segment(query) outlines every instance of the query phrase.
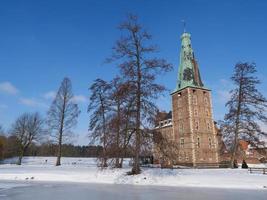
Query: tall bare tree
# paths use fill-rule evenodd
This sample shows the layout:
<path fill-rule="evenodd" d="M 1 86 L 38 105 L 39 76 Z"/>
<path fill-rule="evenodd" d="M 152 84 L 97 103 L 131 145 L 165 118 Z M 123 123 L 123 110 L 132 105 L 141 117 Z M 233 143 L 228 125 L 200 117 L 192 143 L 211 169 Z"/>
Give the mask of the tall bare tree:
<path fill-rule="evenodd" d="M 107 164 L 108 156 L 107 154 L 108 142 L 110 142 L 108 139 L 108 135 L 109 133 L 107 129 L 108 125 L 108 116 L 110 112 L 111 107 L 110 100 L 110 88 L 111 90 L 110 84 L 105 81 L 101 79 L 96 79 L 89 89 L 91 93 L 90 98 L 90 103 L 88 107 L 88 113 L 91 113 L 90 119 L 90 123 L 89 127 L 91 142 L 95 142 L 96 141 L 100 142 L 103 146 L 103 150 L 102 154 L 100 158 L 101 163 L 101 167 L 105 167 L 109 166 Z"/>
<path fill-rule="evenodd" d="M 58 149 L 56 165 L 57 166 L 61 165 L 62 144 L 64 140 L 64 139 L 68 139 L 72 134 L 71 129 L 77 124 L 77 120 L 80 113 L 78 106 L 74 101 L 74 96 L 72 90 L 72 84 L 70 79 L 68 78 L 64 78 L 59 89 L 55 98 L 52 103 L 48 112 L 48 119 L 47 121 L 50 128 L 52 132 L 52 135 L 56 140 L 58 144 Z"/>
<path fill-rule="evenodd" d="M 156 111 L 156 107 L 153 100 L 155 100 L 165 89 L 163 86 L 156 83 L 156 77 L 161 74 L 172 69 L 172 65 L 165 60 L 154 57 L 152 54 L 157 52 L 157 48 L 153 45 L 150 44 L 151 39 L 151 35 L 145 31 L 141 24 L 139 24 L 137 16 L 129 15 L 127 20 L 119 26 L 123 36 L 117 41 L 114 47 L 112 57 L 107 61 L 112 62 L 117 62 L 121 72 L 121 76 L 128 82 L 131 83 L 131 90 L 129 94 L 133 95 L 134 104 L 133 105 L 135 112 L 135 140 L 134 163 L 131 174 L 140 174 L 140 167 L 139 160 L 141 145 L 141 134 L 142 130 L 147 123 L 147 121 Z"/>
<path fill-rule="evenodd" d="M 252 145 L 257 146 L 261 141 L 261 136 L 267 136 L 267 134 L 261 130 L 260 125 L 257 123 L 260 122 L 267 123 L 266 111 L 267 105 L 267 101 L 265 97 L 258 91 L 257 86 L 260 82 L 258 78 L 255 76 L 256 70 L 256 65 L 253 63 L 237 63 L 235 67 L 233 76 L 231 78 L 235 87 L 234 89 L 230 91 L 231 97 L 226 105 L 229 109 L 228 113 L 225 115 L 224 120 L 221 125 L 222 132 L 226 140 L 230 144 L 232 152 L 231 157 L 231 167 L 234 167 L 234 162 L 236 159 L 238 149 L 239 141 L 240 139 L 244 139 L 250 142 Z"/>
<path fill-rule="evenodd" d="M 111 97 L 110 95 L 111 103 L 111 111 L 109 125 L 109 131 L 114 134 L 111 138 L 113 144 L 111 150 L 115 157 L 115 168 L 121 168 L 123 164 L 123 158 L 126 154 L 128 149 L 133 131 L 132 121 L 133 117 L 133 102 L 132 104 L 133 99 L 131 93 L 131 84 L 124 82 L 121 78 L 117 76 L 110 82 L 111 88 Z"/>
<path fill-rule="evenodd" d="M 17 164 L 20 165 L 23 157 L 26 151 L 31 144 L 41 139 L 41 138 L 45 132 L 44 125 L 44 121 L 39 114 L 40 113 L 32 113 L 34 114 L 29 113 L 25 113 L 19 117 L 18 118 L 12 126 L 11 130 L 11 134 L 16 137 L 17 142 L 19 146 L 19 158 Z"/>

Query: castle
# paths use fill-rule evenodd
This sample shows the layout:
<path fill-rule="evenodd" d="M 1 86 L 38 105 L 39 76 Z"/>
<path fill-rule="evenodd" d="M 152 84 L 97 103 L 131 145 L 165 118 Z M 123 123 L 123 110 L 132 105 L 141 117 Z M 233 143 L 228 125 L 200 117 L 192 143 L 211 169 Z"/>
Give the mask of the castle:
<path fill-rule="evenodd" d="M 169 164 L 176 165 L 184 165 L 194 167 L 219 167 L 219 153 L 218 151 L 219 147 L 216 128 L 213 119 L 212 106 L 211 91 L 205 87 L 201 79 L 200 72 L 191 43 L 191 35 L 185 31 L 181 37 L 180 65 L 179 66 L 178 81 L 175 90 L 171 93 L 172 101 L 172 111 L 162 119 L 159 121 L 158 125 L 155 129 L 157 133 L 161 133 L 162 139 L 168 139 L 173 144 L 175 144 L 174 152 L 169 152 L 166 154 L 174 153 L 174 156 L 168 160 Z M 162 149 L 155 143 L 154 148 L 154 160 L 159 163 L 163 164 L 163 160 L 166 161 L 161 154 Z M 171 146 L 166 143 L 164 148 L 168 148 Z"/>

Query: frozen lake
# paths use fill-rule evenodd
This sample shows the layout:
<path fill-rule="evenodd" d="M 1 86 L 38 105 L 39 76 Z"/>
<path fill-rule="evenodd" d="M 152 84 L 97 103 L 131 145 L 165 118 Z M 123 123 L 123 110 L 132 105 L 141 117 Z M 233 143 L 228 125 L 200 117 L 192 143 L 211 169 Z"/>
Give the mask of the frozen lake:
<path fill-rule="evenodd" d="M 127 200 L 190 200 L 215 200 L 249 200 L 253 199 L 262 200 L 266 200 L 267 190 L 251 190 L 229 189 L 202 188 L 184 187 L 171 187 L 143 186 L 121 185 L 94 184 L 68 183 L 61 183 L 49 182 L 43 183 L 31 182 L 8 182 L 0 181 L 0 199 L 3 200 L 76 200 L 116 200 L 120 199 Z"/>

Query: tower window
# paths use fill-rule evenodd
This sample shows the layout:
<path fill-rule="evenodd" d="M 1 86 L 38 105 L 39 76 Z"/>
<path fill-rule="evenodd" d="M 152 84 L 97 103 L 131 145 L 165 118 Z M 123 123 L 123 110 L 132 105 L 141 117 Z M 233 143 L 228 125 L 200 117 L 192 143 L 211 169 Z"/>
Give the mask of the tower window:
<path fill-rule="evenodd" d="M 184 148 L 184 138 L 181 138 L 180 141 L 180 147 L 183 148 Z"/>
<path fill-rule="evenodd" d="M 200 138 L 198 136 L 197 141 L 197 148 L 200 148 Z"/>
<path fill-rule="evenodd" d="M 195 130 L 199 130 L 199 122 L 197 120 L 195 123 Z"/>
<path fill-rule="evenodd" d="M 207 130 L 210 130 L 211 129 L 210 124 L 210 122 L 207 122 Z"/>
<path fill-rule="evenodd" d="M 208 138 L 209 142 L 209 147 L 211 150 L 212 146 L 212 142 L 211 138 Z"/>
<path fill-rule="evenodd" d="M 198 116 L 198 111 L 196 107 L 194 110 L 194 116 Z"/>

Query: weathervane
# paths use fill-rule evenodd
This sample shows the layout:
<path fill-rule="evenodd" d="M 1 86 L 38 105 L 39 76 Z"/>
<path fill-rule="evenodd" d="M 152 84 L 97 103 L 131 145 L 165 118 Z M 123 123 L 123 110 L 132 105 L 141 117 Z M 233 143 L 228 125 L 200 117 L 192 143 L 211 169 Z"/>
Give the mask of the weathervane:
<path fill-rule="evenodd" d="M 184 34 L 186 31 L 186 24 L 185 20 L 181 20 L 182 24 L 183 22 Z"/>

